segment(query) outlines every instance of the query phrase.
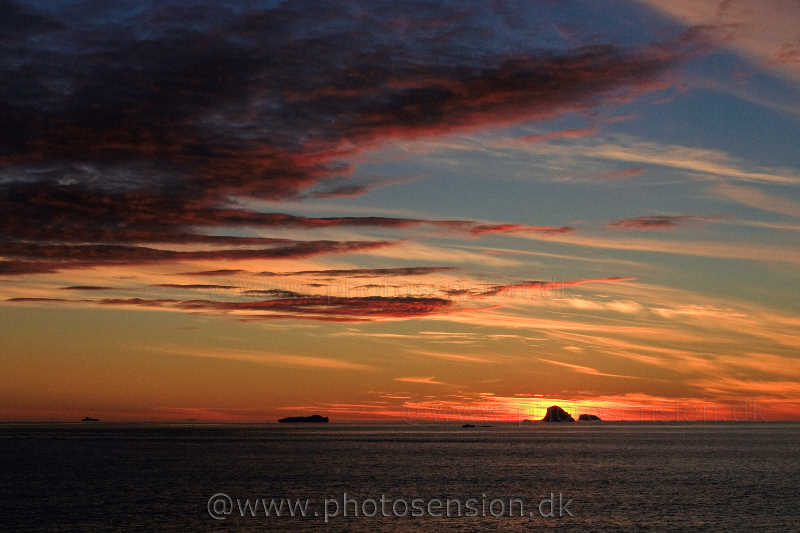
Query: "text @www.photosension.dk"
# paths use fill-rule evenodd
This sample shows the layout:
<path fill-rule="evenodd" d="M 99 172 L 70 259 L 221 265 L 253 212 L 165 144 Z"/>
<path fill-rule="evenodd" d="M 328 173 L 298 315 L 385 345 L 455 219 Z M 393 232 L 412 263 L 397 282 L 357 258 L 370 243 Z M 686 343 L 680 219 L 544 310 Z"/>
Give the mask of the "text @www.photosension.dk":
<path fill-rule="evenodd" d="M 539 499 L 508 498 L 492 498 L 483 493 L 480 497 L 458 498 L 418 498 L 392 497 L 382 494 L 378 497 L 357 498 L 344 492 L 341 497 L 333 497 L 316 500 L 309 498 L 286 498 L 236 497 L 221 492 L 213 495 L 208 499 L 207 510 L 210 517 L 215 520 L 238 519 L 320 519 L 327 523 L 332 519 L 373 518 L 383 517 L 438 518 L 521 518 L 525 519 L 566 518 L 575 516 L 570 506 L 574 502 L 560 493 L 550 493 Z"/>

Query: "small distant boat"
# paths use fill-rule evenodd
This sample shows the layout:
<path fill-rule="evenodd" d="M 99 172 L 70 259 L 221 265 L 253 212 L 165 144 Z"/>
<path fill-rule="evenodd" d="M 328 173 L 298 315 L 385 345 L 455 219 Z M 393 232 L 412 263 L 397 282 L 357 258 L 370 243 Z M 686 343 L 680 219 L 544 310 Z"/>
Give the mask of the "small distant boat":
<path fill-rule="evenodd" d="M 467 423 L 462 425 L 462 428 L 474 428 L 477 427 L 473 424 L 472 424 Z"/>
<path fill-rule="evenodd" d="M 329 423 L 329 418 L 314 414 L 310 416 L 299 416 L 289 417 L 283 418 L 278 420 L 279 423 Z"/>
<path fill-rule="evenodd" d="M 86 416 L 82 420 L 82 422 L 98 422 L 99 420 L 99 419 Z"/>

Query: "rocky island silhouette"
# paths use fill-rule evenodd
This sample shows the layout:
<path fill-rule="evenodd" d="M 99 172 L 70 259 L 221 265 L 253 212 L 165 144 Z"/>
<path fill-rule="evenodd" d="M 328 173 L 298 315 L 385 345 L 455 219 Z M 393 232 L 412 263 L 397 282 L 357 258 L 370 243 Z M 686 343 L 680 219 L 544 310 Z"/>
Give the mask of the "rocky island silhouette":
<path fill-rule="evenodd" d="M 575 422 L 575 419 L 560 406 L 554 405 L 547 408 L 547 412 L 540 422 Z M 598 422 L 602 421 L 600 417 L 593 414 L 580 414 L 578 420 L 582 422 Z M 521 421 L 524 424 L 531 424 L 537 422 L 536 420 L 525 419 Z"/>
<path fill-rule="evenodd" d="M 547 408 L 546 416 L 541 420 L 544 422 L 575 422 L 574 418 L 562 408 L 556 405 Z"/>

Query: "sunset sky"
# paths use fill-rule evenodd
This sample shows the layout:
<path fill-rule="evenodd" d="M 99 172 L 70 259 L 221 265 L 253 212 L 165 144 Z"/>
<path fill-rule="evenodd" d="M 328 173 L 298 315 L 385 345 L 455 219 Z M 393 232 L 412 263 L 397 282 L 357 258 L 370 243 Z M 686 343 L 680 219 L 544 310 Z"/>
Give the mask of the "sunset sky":
<path fill-rule="evenodd" d="M 800 4 L 793 0 L 409 1 L 174 2 L 0 1 L 0 392 L 0 420 L 152 420 L 271 421 L 286 415 L 320 413 L 334 420 L 512 420 L 541 417 L 549 404 L 615 419 L 800 419 L 800 135 Z"/>

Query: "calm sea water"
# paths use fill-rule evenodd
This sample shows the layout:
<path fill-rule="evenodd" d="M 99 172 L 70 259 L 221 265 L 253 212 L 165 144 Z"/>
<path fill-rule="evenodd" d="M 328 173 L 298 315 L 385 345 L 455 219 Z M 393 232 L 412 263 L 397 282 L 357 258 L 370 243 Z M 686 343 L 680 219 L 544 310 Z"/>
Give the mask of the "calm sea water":
<path fill-rule="evenodd" d="M 329 424 L 324 426 L 246 425 L 143 425 L 92 423 L 84 424 L 0 424 L 1 503 L 0 531 L 92 531 L 115 530 L 174 531 L 310 531 L 314 530 L 366 532 L 563 530 L 568 531 L 800 531 L 800 424 L 775 423 L 499 425 L 462 430 L 459 424 Z M 309 499 L 306 518 L 289 516 L 285 505 L 282 517 L 266 517 L 260 501 L 254 518 L 246 507 L 242 518 L 238 505 L 260 499 Z M 325 505 L 332 514 L 334 499 L 340 506 L 347 492 L 349 517 L 335 516 L 324 519 Z M 414 498 L 426 516 L 380 516 L 381 512 L 403 515 L 402 499 L 411 508 Z M 436 498 L 447 504 L 452 516 L 429 516 L 428 505 Z M 211 506 L 224 519 L 215 521 L 209 514 L 208 499 L 219 492 L 231 499 Z M 501 504 L 482 510 L 492 499 L 505 500 L 505 516 L 495 517 Z M 556 516 L 543 518 L 537 505 L 554 493 L 553 510 L 546 501 L 542 509 Z M 474 498 L 478 516 L 465 516 L 467 499 Z M 559 518 L 559 493 L 570 512 Z M 509 502 L 513 497 L 525 502 L 524 510 Z M 434 501 L 433 515 L 440 512 Z"/>

